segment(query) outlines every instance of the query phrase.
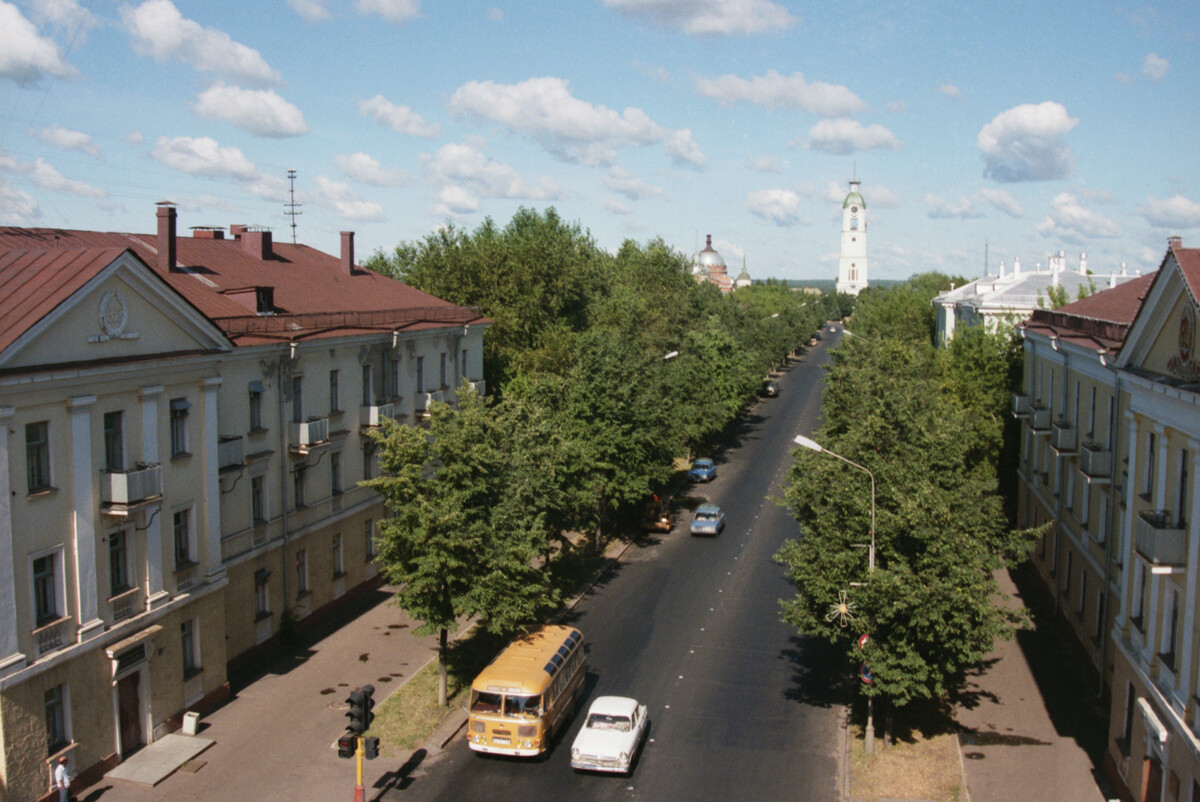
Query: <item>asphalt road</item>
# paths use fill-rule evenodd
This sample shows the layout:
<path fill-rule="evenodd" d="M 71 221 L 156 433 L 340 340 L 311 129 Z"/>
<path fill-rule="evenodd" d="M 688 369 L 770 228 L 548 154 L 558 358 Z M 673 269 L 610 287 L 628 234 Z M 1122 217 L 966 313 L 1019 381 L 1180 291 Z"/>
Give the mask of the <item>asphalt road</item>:
<path fill-rule="evenodd" d="M 534 761 L 481 756 L 471 752 L 461 738 L 419 766 L 405 788 L 384 793 L 387 800 L 494 799 L 504 796 L 527 800 L 607 799 L 772 800 L 839 800 L 844 707 L 833 687 L 837 672 L 823 643 L 802 637 L 779 619 L 779 601 L 793 592 L 773 556 L 785 540 L 799 534 L 795 521 L 775 501 L 781 494 L 794 434 L 810 434 L 820 412 L 821 365 L 838 335 L 826 337 L 780 376 L 780 397 L 758 401 L 726 450 L 715 455 L 719 476 L 709 484 L 693 486 L 682 502 L 691 508 L 705 499 L 723 506 L 728 526 L 718 538 L 693 538 L 686 530 L 691 511 L 682 509 L 673 532 L 636 543 L 574 610 L 567 621 L 583 630 L 588 646 L 588 679 L 584 706 L 601 694 L 630 695 L 647 705 L 651 716 L 650 736 L 630 777 L 572 772 L 568 749 L 582 721 L 576 720 L 545 759 Z"/>

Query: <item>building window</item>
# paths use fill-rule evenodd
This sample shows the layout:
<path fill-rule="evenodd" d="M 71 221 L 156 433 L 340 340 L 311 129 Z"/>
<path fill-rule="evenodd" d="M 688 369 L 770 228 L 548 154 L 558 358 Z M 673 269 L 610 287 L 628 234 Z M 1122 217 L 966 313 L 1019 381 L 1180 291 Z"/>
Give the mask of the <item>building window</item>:
<path fill-rule="evenodd" d="M 1093 386 L 1090 390 L 1090 400 L 1088 426 L 1087 436 L 1090 438 L 1094 436 L 1095 426 L 1096 404 L 1096 388 Z"/>
<path fill-rule="evenodd" d="M 181 570 L 193 564 L 193 559 L 191 529 L 191 508 L 173 512 L 173 536 L 176 570 Z"/>
<path fill-rule="evenodd" d="M 47 756 L 53 755 L 67 746 L 70 742 L 68 730 L 67 703 L 67 686 L 59 684 L 44 692 L 44 706 L 47 742 Z"/>
<path fill-rule="evenodd" d="M 1139 630 L 1143 630 L 1143 614 L 1147 589 L 1145 563 L 1139 559 L 1134 574 L 1134 586 L 1132 590 L 1132 600 L 1131 621 Z"/>
<path fill-rule="evenodd" d="M 439 388 L 443 388 L 447 387 L 447 357 L 445 353 L 440 353 L 439 372 Z"/>
<path fill-rule="evenodd" d="M 462 349 L 461 356 L 461 374 L 464 379 L 468 377 L 468 349 Z"/>
<path fill-rule="evenodd" d="M 304 422 L 303 397 L 303 376 L 294 376 L 292 379 L 292 421 L 299 423 Z"/>
<path fill-rule="evenodd" d="M 173 457 L 188 454 L 188 411 L 191 405 L 185 398 L 179 398 L 170 400 L 170 421 L 171 453 Z"/>
<path fill-rule="evenodd" d="M 343 559 L 343 551 L 342 536 L 339 532 L 333 535 L 332 549 L 333 565 L 333 574 L 334 578 L 338 578 L 344 574 Z"/>
<path fill-rule="evenodd" d="M 306 506 L 304 490 L 306 467 L 299 465 L 293 469 L 294 491 L 294 505 L 297 510 Z"/>
<path fill-rule="evenodd" d="M 858 217 L 850 217 L 850 230 L 858 230 Z"/>
<path fill-rule="evenodd" d="M 307 557 L 305 549 L 299 549 L 296 554 L 297 590 L 297 597 L 302 596 L 309 593 Z"/>
<path fill-rule="evenodd" d="M 421 357 L 417 357 L 416 378 L 416 392 L 421 393 L 425 392 L 424 377 L 424 359 L 422 355 Z"/>
<path fill-rule="evenodd" d="M 1098 642 L 1100 640 L 1104 624 L 1104 591 L 1102 587 L 1096 594 L 1096 617 L 1093 632 L 1093 639 Z"/>
<path fill-rule="evenodd" d="M 330 483 L 332 495 L 339 495 L 343 493 L 341 457 L 340 452 L 335 451 L 330 453 Z"/>
<path fill-rule="evenodd" d="M 1087 572 L 1085 566 L 1081 571 L 1079 583 L 1077 612 L 1081 619 L 1085 609 L 1087 583 Z"/>
<path fill-rule="evenodd" d="M 108 544 L 110 579 L 110 597 L 114 597 L 130 588 L 128 565 L 128 546 L 126 530 L 119 530 L 109 535 Z"/>
<path fill-rule="evenodd" d="M 396 398 L 400 396 L 400 364 L 398 359 L 388 358 L 386 362 L 387 366 L 388 374 L 387 388 L 388 394 L 391 398 Z"/>
<path fill-rule="evenodd" d="M 198 634 L 196 619 L 186 619 L 181 624 L 182 671 L 184 679 L 193 676 L 201 670 Z"/>
<path fill-rule="evenodd" d="M 330 398 L 329 403 L 331 412 L 338 411 L 341 409 L 340 405 L 338 379 L 338 370 L 331 370 L 329 378 L 329 388 Z"/>
<path fill-rule="evenodd" d="M 124 470 L 123 445 L 123 413 L 119 411 L 105 413 L 103 419 L 105 455 L 105 470 L 112 472 L 116 472 Z"/>
<path fill-rule="evenodd" d="M 1188 490 L 1188 465 L 1190 456 L 1188 450 L 1184 449 L 1180 451 L 1179 468 L 1179 479 L 1177 487 L 1176 524 L 1178 528 L 1186 528 L 1186 521 Z"/>
<path fill-rule="evenodd" d="M 268 582 L 271 572 L 270 570 L 264 568 L 256 570 L 255 577 L 256 619 L 261 619 L 270 615 L 270 605 L 269 586 Z"/>
<path fill-rule="evenodd" d="M 61 551 L 55 552 L 34 558 L 32 562 L 35 618 L 35 627 L 41 627 L 58 620 L 62 617 L 60 605 L 61 559 Z"/>
<path fill-rule="evenodd" d="M 376 557 L 376 541 L 373 519 L 366 519 L 364 527 L 366 561 L 370 562 Z"/>
<path fill-rule="evenodd" d="M 50 465 L 50 455 L 48 437 L 49 422 L 44 421 L 25 425 L 25 432 L 27 467 L 27 492 L 32 493 L 45 490 L 51 488 Z"/>
<path fill-rule="evenodd" d="M 1164 661 L 1172 670 L 1176 670 L 1179 620 L 1179 597 L 1178 590 L 1173 587 L 1168 590 L 1167 596 L 1168 606 L 1167 614 L 1164 618 L 1167 627 L 1163 634 L 1162 650 L 1161 655 Z"/>
<path fill-rule="evenodd" d="M 262 412 L 263 408 L 263 399 L 264 389 L 261 382 L 252 382 L 249 386 L 249 430 L 252 432 L 264 429 Z"/>
<path fill-rule="evenodd" d="M 363 443 L 362 451 L 363 457 L 362 473 L 364 481 L 372 478 L 372 473 L 374 461 L 374 453 L 373 444 L 369 441 Z"/>
<path fill-rule="evenodd" d="M 1152 431 L 1148 436 L 1145 470 L 1144 494 L 1148 499 L 1152 494 L 1153 488 L 1156 436 Z"/>
<path fill-rule="evenodd" d="M 372 366 L 368 364 L 362 366 L 362 402 L 363 406 L 372 406 L 374 397 L 373 390 L 373 385 Z"/>
<path fill-rule="evenodd" d="M 265 523 L 267 519 L 266 502 L 266 491 L 265 476 L 260 475 L 251 477 L 251 497 L 252 519 L 253 524 L 258 524 Z"/>

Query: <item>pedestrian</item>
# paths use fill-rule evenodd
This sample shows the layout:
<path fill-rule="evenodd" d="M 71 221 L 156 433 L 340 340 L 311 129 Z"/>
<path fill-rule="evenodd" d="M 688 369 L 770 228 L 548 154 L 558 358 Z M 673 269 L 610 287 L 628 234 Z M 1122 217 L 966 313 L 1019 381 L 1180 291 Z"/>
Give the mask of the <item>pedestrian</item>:
<path fill-rule="evenodd" d="M 61 756 L 54 771 L 54 788 L 58 789 L 59 802 L 68 802 L 70 791 L 70 778 L 67 767 L 67 756 Z"/>

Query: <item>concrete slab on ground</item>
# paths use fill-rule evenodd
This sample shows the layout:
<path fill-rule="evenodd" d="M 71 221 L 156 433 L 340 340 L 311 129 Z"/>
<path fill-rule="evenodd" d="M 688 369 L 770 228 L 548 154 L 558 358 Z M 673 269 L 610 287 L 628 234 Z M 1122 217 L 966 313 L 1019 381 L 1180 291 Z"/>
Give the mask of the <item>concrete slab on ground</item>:
<path fill-rule="evenodd" d="M 106 779 L 119 780 L 145 786 L 153 787 L 176 771 L 183 765 L 213 745 L 215 741 L 208 738 L 171 733 L 146 746 L 105 775 Z"/>

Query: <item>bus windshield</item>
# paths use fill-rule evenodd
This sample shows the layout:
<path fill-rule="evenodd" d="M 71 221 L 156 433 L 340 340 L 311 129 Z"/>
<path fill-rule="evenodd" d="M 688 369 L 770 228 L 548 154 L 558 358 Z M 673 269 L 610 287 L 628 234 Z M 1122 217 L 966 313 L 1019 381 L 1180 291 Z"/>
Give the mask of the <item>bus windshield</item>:
<path fill-rule="evenodd" d="M 502 702 L 502 695 L 498 693 L 484 692 L 474 691 L 471 706 L 471 711 L 479 713 L 497 713 L 501 710 Z"/>
<path fill-rule="evenodd" d="M 510 696 L 504 697 L 504 716 L 538 716 L 540 712 L 541 695 L 525 696 Z"/>

